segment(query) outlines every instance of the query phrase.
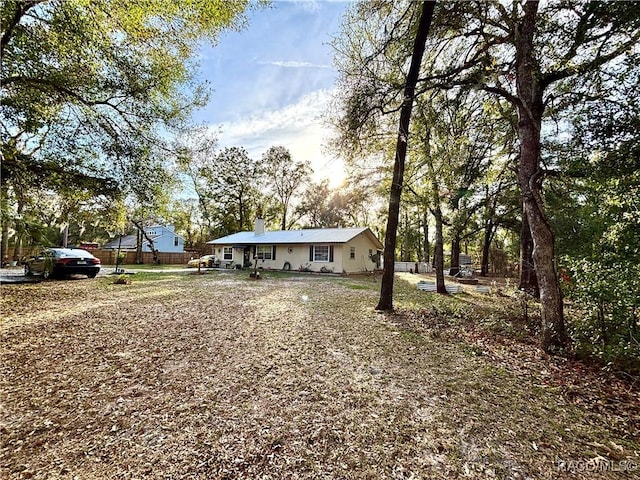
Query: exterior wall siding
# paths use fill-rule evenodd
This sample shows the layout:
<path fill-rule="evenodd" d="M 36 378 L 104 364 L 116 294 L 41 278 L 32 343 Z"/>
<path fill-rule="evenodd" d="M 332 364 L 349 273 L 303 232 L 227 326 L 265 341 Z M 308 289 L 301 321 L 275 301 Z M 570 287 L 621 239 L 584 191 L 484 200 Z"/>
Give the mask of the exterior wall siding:
<path fill-rule="evenodd" d="M 154 246 L 158 251 L 163 252 L 178 253 L 184 251 L 184 239 L 171 230 L 161 226 L 152 227 L 146 228 L 147 233 L 154 232 L 158 237 L 154 239 Z M 147 241 L 143 237 L 143 252 L 151 252 Z M 178 238 L 178 246 L 175 245 L 175 239 Z"/>
<path fill-rule="evenodd" d="M 377 266 L 369 258 L 369 251 L 374 254 L 377 252 L 377 248 L 366 234 L 360 234 L 344 245 L 344 270 L 348 273 L 371 271 Z M 354 258 L 351 260 L 351 248 L 354 248 Z"/>
<path fill-rule="evenodd" d="M 333 244 L 333 249 L 334 253 L 332 262 L 324 262 L 310 261 L 309 256 L 309 244 L 282 244 L 276 246 L 276 256 L 275 260 L 258 260 L 258 268 L 271 269 L 275 269 L 279 270 L 284 269 L 287 262 L 290 270 L 308 270 L 316 272 L 321 271 L 323 267 L 328 270 L 337 273 L 342 273 L 341 246 Z M 332 245 L 330 244 L 318 244 L 321 245 Z"/>
<path fill-rule="evenodd" d="M 275 259 L 258 259 L 258 268 L 273 270 L 284 270 L 288 263 L 288 269 L 293 271 L 304 270 L 319 272 L 324 268 L 335 273 L 354 273 L 374 270 L 375 264 L 368 258 L 370 249 L 374 254 L 377 250 L 376 245 L 370 240 L 368 236 L 363 234 L 344 244 L 319 243 L 316 245 L 328 245 L 333 247 L 333 261 L 323 262 L 310 260 L 310 244 L 277 244 L 275 250 Z M 244 248 L 233 248 L 233 263 L 238 266 L 243 264 Z M 213 246 L 212 251 L 223 264 L 229 261 L 222 258 L 223 248 L 232 246 L 219 244 Z M 351 246 L 355 249 L 355 258 L 351 259 Z M 253 246 L 251 246 L 251 259 L 253 268 Z"/>
<path fill-rule="evenodd" d="M 217 262 L 219 261 L 221 265 L 231 264 L 236 265 L 242 265 L 243 261 L 243 248 L 235 248 L 231 245 L 225 245 L 221 244 L 219 245 L 213 245 L 211 249 L 211 254 L 215 255 L 216 261 Z M 229 260 L 224 257 L 224 249 L 230 247 L 232 248 L 232 258 Z"/>
<path fill-rule="evenodd" d="M 288 262 L 289 270 L 299 270 L 307 268 L 312 271 L 320 271 L 323 266 L 338 273 L 342 272 L 342 260 L 340 256 L 341 246 L 334 245 L 334 262 L 309 262 L 309 245 L 305 244 L 278 244 L 275 250 L 276 254 L 274 259 L 258 259 L 258 268 L 277 270 L 282 270 Z M 244 257 L 244 248 L 233 248 L 233 263 L 237 265 L 242 265 Z M 222 255 L 224 247 L 232 246 L 219 244 L 213 249 L 217 259 L 224 263 L 229 261 L 223 259 Z M 252 245 L 251 255 L 252 267 L 253 265 L 253 247 Z"/>

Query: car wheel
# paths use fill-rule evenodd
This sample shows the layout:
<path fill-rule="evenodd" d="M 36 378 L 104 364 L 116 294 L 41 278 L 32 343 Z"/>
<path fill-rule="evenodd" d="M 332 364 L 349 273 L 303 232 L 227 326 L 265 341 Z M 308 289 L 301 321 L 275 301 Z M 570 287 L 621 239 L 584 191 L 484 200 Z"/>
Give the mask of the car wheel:
<path fill-rule="evenodd" d="M 47 268 L 45 267 L 42 274 L 43 278 L 43 279 L 47 280 L 47 279 L 51 278 L 51 271 Z"/>
<path fill-rule="evenodd" d="M 91 273 L 87 274 L 87 277 L 90 278 L 95 278 L 97 274 L 97 272 L 95 273 Z"/>

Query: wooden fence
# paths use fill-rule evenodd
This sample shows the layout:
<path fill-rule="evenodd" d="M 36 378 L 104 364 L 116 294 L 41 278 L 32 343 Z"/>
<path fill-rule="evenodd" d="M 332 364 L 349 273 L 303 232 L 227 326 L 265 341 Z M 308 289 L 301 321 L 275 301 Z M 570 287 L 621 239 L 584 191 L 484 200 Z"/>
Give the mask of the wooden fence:
<path fill-rule="evenodd" d="M 176 253 L 164 252 L 158 252 L 157 257 L 158 263 L 168 265 L 179 265 L 186 264 L 190 259 L 194 257 L 193 253 L 187 252 Z M 89 251 L 95 256 L 101 260 L 102 264 L 107 265 L 115 265 L 117 258 L 117 250 L 110 250 L 96 249 Z M 132 265 L 136 263 L 136 251 L 121 251 L 127 256 L 119 263 L 123 265 Z M 153 264 L 154 262 L 153 253 L 149 252 L 142 252 L 142 264 Z"/>

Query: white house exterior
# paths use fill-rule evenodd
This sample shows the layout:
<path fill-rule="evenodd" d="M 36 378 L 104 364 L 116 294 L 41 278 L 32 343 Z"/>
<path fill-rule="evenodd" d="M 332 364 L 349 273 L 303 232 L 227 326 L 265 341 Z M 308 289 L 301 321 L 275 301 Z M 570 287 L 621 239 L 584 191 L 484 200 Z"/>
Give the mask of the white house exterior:
<path fill-rule="evenodd" d="M 173 225 L 163 226 L 159 225 L 144 227 L 146 235 L 153 240 L 154 247 L 158 252 L 167 253 L 180 253 L 184 252 L 185 238 L 176 233 Z M 113 240 L 102 247 L 105 249 L 118 249 L 120 244 L 120 250 L 135 250 L 137 246 L 137 240 L 136 235 L 128 235 L 118 239 Z M 152 251 L 147 240 L 143 236 L 142 241 L 142 252 L 150 252 Z"/>
<path fill-rule="evenodd" d="M 369 228 L 339 228 L 274 231 L 264 231 L 258 219 L 256 231 L 244 231 L 207 242 L 212 247 L 217 263 L 226 266 L 253 266 L 256 257 L 260 268 L 271 269 L 317 271 L 341 273 L 353 273 L 371 271 L 377 266 L 370 258 L 384 247 Z"/>

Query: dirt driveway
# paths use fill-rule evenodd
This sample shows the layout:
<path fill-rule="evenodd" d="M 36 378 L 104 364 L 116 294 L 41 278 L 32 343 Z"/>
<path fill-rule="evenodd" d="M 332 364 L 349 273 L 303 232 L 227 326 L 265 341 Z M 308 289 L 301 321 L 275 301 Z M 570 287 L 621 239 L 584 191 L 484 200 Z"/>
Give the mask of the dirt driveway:
<path fill-rule="evenodd" d="M 574 405 L 535 378 L 521 375 L 460 345 L 424 334 L 393 317 L 373 312 L 379 285 L 369 280 L 286 276 L 250 282 L 243 272 L 202 275 L 169 274 L 147 276 L 128 285 L 112 285 L 112 279 L 43 282 L 37 285 L 2 285 L 0 364 L 0 477 L 51 479 L 232 479 L 537 478 L 619 478 L 619 472 L 584 470 L 585 462 L 604 452 L 614 452 L 616 467 L 638 459 L 638 446 L 619 429 Z M 625 475 L 638 472 L 625 464 Z"/>

